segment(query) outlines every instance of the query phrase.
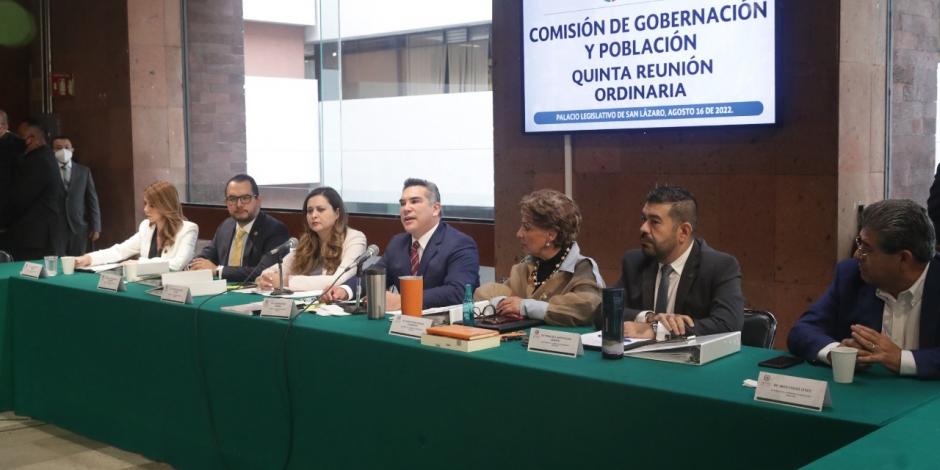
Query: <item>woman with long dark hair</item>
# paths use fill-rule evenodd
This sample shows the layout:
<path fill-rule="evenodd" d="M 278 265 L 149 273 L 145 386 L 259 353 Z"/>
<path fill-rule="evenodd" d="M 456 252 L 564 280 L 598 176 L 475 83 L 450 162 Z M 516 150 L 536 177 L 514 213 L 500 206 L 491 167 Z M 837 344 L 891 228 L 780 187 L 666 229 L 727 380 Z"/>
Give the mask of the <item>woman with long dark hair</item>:
<path fill-rule="evenodd" d="M 317 290 L 325 288 L 335 281 L 337 286 L 357 273 L 353 269 L 335 278 L 357 259 L 366 249 L 366 236 L 361 232 L 348 227 L 348 216 L 341 196 L 332 187 L 321 187 L 313 190 L 306 197 L 303 206 L 306 223 L 298 245 L 294 252 L 287 255 L 282 263 L 285 281 L 290 289 L 301 291 Z M 274 265 L 263 272 L 257 279 L 258 286 L 264 291 L 280 286 L 278 267 Z"/>

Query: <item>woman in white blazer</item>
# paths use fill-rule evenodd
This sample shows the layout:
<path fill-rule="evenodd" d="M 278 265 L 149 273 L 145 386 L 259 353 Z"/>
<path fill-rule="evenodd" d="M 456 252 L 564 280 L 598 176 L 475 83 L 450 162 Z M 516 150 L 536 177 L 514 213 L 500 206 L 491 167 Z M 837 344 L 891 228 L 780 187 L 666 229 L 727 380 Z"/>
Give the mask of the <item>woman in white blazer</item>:
<path fill-rule="evenodd" d="M 320 187 L 310 192 L 305 199 L 303 207 L 306 215 L 305 229 L 296 249 L 285 257 L 282 263 L 285 281 L 290 289 L 298 291 L 322 290 L 335 281 L 337 286 L 357 273 L 355 268 L 343 273 L 366 249 L 366 238 L 364 234 L 347 226 L 348 218 L 343 201 L 339 194 L 332 187 Z M 273 265 L 264 271 L 257 279 L 258 287 L 263 290 L 269 290 L 280 286 L 280 279 L 277 265 Z"/>
<path fill-rule="evenodd" d="M 140 224 L 138 232 L 123 242 L 106 249 L 93 252 L 76 259 L 76 267 L 82 267 L 119 262 L 138 255 L 140 260 L 160 258 L 168 262 L 170 270 L 177 271 L 185 268 L 193 257 L 198 235 L 198 226 L 184 219 L 178 193 L 173 185 L 165 181 L 158 181 L 144 189 L 144 212 L 146 219 Z"/>

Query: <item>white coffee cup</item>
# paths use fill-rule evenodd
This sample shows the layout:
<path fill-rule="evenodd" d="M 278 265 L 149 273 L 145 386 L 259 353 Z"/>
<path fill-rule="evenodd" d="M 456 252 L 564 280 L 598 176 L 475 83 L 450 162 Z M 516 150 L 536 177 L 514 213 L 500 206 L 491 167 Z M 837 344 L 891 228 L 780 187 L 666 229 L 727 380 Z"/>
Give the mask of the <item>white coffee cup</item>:
<path fill-rule="evenodd" d="M 854 373 L 858 349 L 844 346 L 834 347 L 830 352 L 830 359 L 832 364 L 833 374 L 833 378 L 836 383 L 852 383 L 854 378 Z"/>
<path fill-rule="evenodd" d="M 64 256 L 60 258 L 62 270 L 63 275 L 71 275 L 74 273 L 75 263 L 75 257 L 69 256 Z"/>
<path fill-rule="evenodd" d="M 138 271 L 138 266 L 137 261 L 131 261 L 127 261 L 123 264 L 123 268 L 124 280 L 127 282 L 133 282 L 139 280 L 137 275 Z"/>

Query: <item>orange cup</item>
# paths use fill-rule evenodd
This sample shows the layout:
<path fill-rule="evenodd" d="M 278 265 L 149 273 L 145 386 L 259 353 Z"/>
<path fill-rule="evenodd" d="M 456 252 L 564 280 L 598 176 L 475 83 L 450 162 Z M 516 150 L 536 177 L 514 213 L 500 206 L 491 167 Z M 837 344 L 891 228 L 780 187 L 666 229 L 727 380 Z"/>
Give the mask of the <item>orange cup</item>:
<path fill-rule="evenodd" d="M 401 291 L 401 310 L 404 315 L 417 316 L 422 316 L 423 294 L 423 276 L 399 276 Z"/>

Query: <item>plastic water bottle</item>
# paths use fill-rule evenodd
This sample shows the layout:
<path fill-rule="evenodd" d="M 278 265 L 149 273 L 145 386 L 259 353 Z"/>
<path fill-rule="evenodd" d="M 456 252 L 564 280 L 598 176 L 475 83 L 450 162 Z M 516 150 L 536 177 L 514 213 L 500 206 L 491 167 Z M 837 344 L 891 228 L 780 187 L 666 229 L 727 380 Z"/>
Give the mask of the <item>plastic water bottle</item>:
<path fill-rule="evenodd" d="M 474 326 L 474 305 L 471 285 L 466 283 L 465 288 L 465 296 L 463 304 L 463 325 L 470 326 Z"/>

